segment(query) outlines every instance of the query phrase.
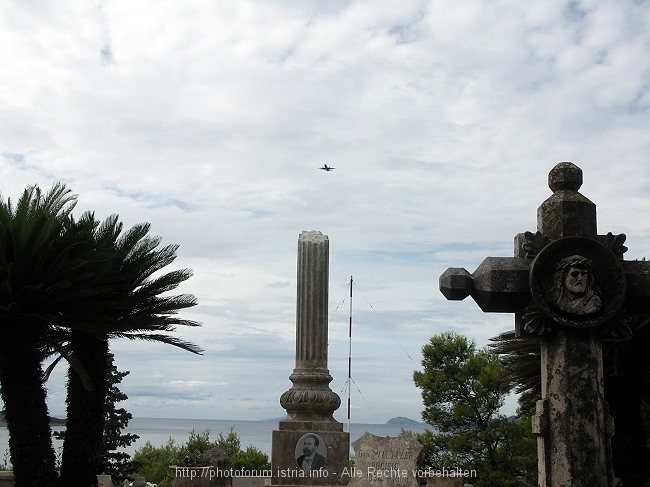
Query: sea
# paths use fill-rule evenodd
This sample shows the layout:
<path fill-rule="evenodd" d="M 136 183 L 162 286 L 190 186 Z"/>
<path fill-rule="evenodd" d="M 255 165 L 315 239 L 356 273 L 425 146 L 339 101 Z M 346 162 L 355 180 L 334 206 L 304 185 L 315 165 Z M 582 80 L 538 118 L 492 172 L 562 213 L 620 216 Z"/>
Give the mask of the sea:
<path fill-rule="evenodd" d="M 217 420 L 154 418 L 132 418 L 124 432 L 132 433 L 138 435 L 139 439 L 131 445 L 122 450 L 132 455 L 149 441 L 154 446 L 161 446 L 165 444 L 172 438 L 178 444 L 182 444 L 187 441 L 191 431 L 199 433 L 209 430 L 211 440 L 216 440 L 221 432 L 225 437 L 232 429 L 239 436 L 242 449 L 253 446 L 265 453 L 271 458 L 272 438 L 272 431 L 278 429 L 278 420 L 245 421 L 241 420 Z M 398 436 L 402 430 L 408 430 L 414 433 L 421 433 L 430 427 L 425 424 L 408 421 L 402 423 L 368 424 L 350 423 L 350 437 L 352 442 L 359 438 L 366 431 L 378 436 Z M 6 427 L 0 427 L 0 466 L 9 461 L 8 448 L 8 432 Z M 54 449 L 59 452 L 63 442 L 54 439 Z M 51 428 L 55 431 L 61 431 L 64 427 L 55 425 Z M 343 424 L 343 430 L 347 432 L 347 424 Z"/>

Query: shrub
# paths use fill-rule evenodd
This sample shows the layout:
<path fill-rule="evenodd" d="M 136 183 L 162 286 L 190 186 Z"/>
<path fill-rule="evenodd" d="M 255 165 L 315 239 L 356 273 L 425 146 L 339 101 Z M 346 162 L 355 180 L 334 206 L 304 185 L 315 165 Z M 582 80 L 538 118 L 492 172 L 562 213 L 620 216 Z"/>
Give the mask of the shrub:
<path fill-rule="evenodd" d="M 178 446 L 171 437 L 165 446 L 155 447 L 148 442 L 134 453 L 133 460 L 140 464 L 140 468 L 133 476 L 138 477 L 143 477 L 150 482 L 157 483 L 159 487 L 171 487 L 174 473 L 169 467 L 173 465 L 184 466 L 199 466 L 201 462 L 201 454 L 209 449 L 220 448 L 230 456 L 232 469 L 267 470 L 271 468 L 268 456 L 254 446 L 250 446 L 241 451 L 241 443 L 236 431 L 232 430 L 225 436 L 220 432 L 217 441 L 210 441 L 208 429 L 198 434 L 195 430 L 190 431 L 188 441 Z"/>
<path fill-rule="evenodd" d="M 172 473 L 168 466 L 175 464 L 175 459 L 177 456 L 179 448 L 175 443 L 174 439 L 171 437 L 165 445 L 158 447 L 154 447 L 149 441 L 141 448 L 136 451 L 133 457 L 134 462 L 138 463 L 139 468 L 133 477 L 143 477 L 149 481 L 157 484 L 161 487 L 170 487 L 172 484 Z"/>
<path fill-rule="evenodd" d="M 241 470 L 242 468 L 245 470 L 271 470 L 271 465 L 267 455 L 255 447 L 251 445 L 243 451 L 241 450 L 236 453 L 231 459 L 231 468 L 234 470 Z"/>

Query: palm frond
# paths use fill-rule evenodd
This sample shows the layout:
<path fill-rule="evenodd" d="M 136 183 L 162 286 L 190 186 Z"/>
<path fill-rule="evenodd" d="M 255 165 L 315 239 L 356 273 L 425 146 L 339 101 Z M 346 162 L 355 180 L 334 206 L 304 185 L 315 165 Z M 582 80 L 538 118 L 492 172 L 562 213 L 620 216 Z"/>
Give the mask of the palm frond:
<path fill-rule="evenodd" d="M 201 355 L 205 351 L 200 346 L 173 336 L 160 334 L 146 333 L 119 333 L 112 336 L 115 338 L 124 338 L 132 340 L 141 340 L 162 343 L 168 344 L 196 354 Z"/>

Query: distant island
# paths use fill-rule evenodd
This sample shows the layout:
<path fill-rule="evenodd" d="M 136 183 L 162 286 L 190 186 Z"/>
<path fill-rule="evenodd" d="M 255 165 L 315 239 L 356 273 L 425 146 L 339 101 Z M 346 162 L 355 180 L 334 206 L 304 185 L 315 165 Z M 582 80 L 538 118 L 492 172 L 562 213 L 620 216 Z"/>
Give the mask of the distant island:
<path fill-rule="evenodd" d="M 390 419 L 389 419 L 386 424 L 402 426 L 420 426 L 424 424 L 406 417 L 395 417 Z"/>
<path fill-rule="evenodd" d="M 61 419 L 52 417 L 50 417 L 50 423 L 53 425 L 65 425 L 66 421 L 65 419 Z M 6 427 L 7 425 L 4 411 L 0 411 L 0 427 Z"/>

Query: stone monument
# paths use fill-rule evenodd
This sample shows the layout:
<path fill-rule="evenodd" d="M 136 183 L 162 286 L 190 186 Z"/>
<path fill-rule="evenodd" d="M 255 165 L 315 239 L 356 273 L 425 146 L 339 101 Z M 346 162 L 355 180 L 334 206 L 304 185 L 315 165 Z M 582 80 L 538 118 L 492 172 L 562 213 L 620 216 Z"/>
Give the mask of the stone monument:
<path fill-rule="evenodd" d="M 355 464 L 353 469 L 350 473 L 350 487 L 393 487 L 397 485 L 401 487 L 419 487 L 419 478 L 423 478 L 420 463 L 420 456 L 423 446 L 417 441 L 413 435 L 406 434 L 396 437 L 381 437 L 365 432 L 362 436 L 352 443 L 355 451 Z"/>
<path fill-rule="evenodd" d="M 344 473 L 349 461 L 349 433 L 343 432 L 343 425 L 333 418 L 333 412 L 340 407 L 340 397 L 328 387 L 332 379 L 328 369 L 328 311 L 329 245 L 328 237 L 317 231 L 301 232 L 298 242 L 296 334 L 296 364 L 290 379 L 293 386 L 281 396 L 280 403 L 287 412 L 287 416 L 279 422 L 278 429 L 272 433 L 272 485 L 346 485 L 350 477 Z"/>
<path fill-rule="evenodd" d="M 604 399 L 602 357 L 602 339 L 630 338 L 631 314 L 649 314 L 650 307 L 650 261 L 623 261 L 625 235 L 598 235 L 596 224 L 596 205 L 578 192 L 582 184 L 582 170 L 572 163 L 562 162 L 549 172 L 549 186 L 553 193 L 537 210 L 537 233 L 528 232 L 515 236 L 514 257 L 487 257 L 472 274 L 461 268 L 450 268 L 440 276 L 440 290 L 449 300 L 461 300 L 470 295 L 484 312 L 514 312 L 517 335 L 533 334 L 539 336 L 541 344 L 542 398 L 537 404 L 537 413 L 533 421 L 533 431 L 538 437 L 538 486 L 604 487 L 614 485 L 610 441 L 615 429 Z"/>

